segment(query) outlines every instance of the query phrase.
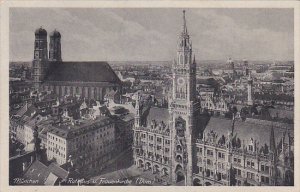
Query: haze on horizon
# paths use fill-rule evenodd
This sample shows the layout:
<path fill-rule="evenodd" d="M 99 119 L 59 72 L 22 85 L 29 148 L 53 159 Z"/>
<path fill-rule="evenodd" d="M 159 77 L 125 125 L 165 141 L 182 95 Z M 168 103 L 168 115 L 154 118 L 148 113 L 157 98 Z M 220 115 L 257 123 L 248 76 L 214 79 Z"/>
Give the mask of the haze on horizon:
<path fill-rule="evenodd" d="M 66 61 L 167 61 L 174 60 L 176 53 L 178 36 L 182 27 L 182 9 L 168 8 L 126 8 L 119 9 L 97 8 L 10 8 L 10 33 L 9 37 L 10 49 L 10 61 L 32 61 L 33 55 L 34 31 L 41 26 L 47 30 L 48 34 L 55 29 L 61 32 L 62 38 L 62 58 Z M 265 60 L 294 60 L 294 14 L 293 9 L 278 9 L 262 8 L 258 9 L 248 8 L 223 9 L 191 8 L 186 10 L 187 27 L 193 43 L 193 50 L 197 60 L 227 60 L 228 56 L 234 59 Z"/>

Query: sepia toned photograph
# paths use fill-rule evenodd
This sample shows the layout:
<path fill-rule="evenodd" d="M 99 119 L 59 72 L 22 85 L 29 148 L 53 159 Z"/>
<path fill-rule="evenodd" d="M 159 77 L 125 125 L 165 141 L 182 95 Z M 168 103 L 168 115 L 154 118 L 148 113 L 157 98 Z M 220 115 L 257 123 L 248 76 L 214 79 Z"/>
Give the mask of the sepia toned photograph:
<path fill-rule="evenodd" d="M 194 8 L 190 7 L 168 8 L 127 8 L 9 7 L 9 15 L 9 124 L 7 129 L 9 137 L 8 186 L 262 186 L 294 186 L 295 169 L 294 138 L 295 59 L 294 52 L 294 8 Z"/>

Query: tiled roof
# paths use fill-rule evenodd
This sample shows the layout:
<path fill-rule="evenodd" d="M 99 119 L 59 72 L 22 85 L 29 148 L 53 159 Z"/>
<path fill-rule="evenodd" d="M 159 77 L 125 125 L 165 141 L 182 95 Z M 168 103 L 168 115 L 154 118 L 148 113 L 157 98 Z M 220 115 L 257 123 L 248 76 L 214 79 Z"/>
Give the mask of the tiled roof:
<path fill-rule="evenodd" d="M 45 182 L 44 185 L 49 186 L 53 186 L 57 180 L 59 178 L 57 176 L 52 173 L 50 173 Z"/>
<path fill-rule="evenodd" d="M 151 107 L 149 113 L 147 117 L 147 120 L 148 124 L 151 123 L 152 120 L 154 120 L 158 123 L 162 121 L 166 124 L 168 124 L 170 116 L 169 118 L 169 112 L 167 108 L 161 108 L 155 107 Z"/>
<path fill-rule="evenodd" d="M 101 82 L 120 83 L 120 79 L 118 77 L 107 62 L 59 62 L 57 63 L 51 63 L 54 65 L 49 75 L 47 76 L 45 81 L 58 81 L 79 82 Z"/>
<path fill-rule="evenodd" d="M 106 126 L 106 125 L 114 123 L 112 119 L 108 117 L 107 117 L 99 116 L 101 117 L 97 117 L 97 119 L 93 120 L 88 120 L 80 121 L 80 124 L 76 125 L 69 124 L 53 125 L 49 127 L 48 132 L 54 134 L 63 138 L 71 138 L 75 136 L 79 130 L 84 132 L 90 129 L 94 129 L 95 127 L 99 127 Z"/>
<path fill-rule="evenodd" d="M 48 166 L 48 167 L 51 172 L 60 178 L 64 179 L 68 177 L 68 171 L 67 171 L 62 168 L 57 164 L 53 162 Z"/>
<path fill-rule="evenodd" d="M 258 141 L 260 145 L 269 144 L 272 126 L 270 125 L 255 124 L 253 123 L 240 121 L 236 121 L 235 123 L 234 130 L 234 135 L 237 134 L 237 137 L 241 139 L 241 141 L 243 140 L 247 141 L 251 138 Z M 231 130 L 232 125 L 232 121 L 230 119 L 211 117 L 205 129 L 205 133 L 212 131 L 210 130 L 215 131 L 218 135 L 220 138 L 223 134 L 226 138 L 227 137 L 228 131 Z M 282 129 L 274 126 L 274 131 L 276 143 L 280 142 L 279 141 L 286 129 Z M 290 131 L 293 133 L 293 130 Z"/>
<path fill-rule="evenodd" d="M 24 174 L 24 179 L 30 179 L 36 181 L 38 181 L 39 182 L 35 184 L 38 185 L 44 185 L 45 182 L 50 173 L 46 165 L 45 165 L 39 161 L 36 161 L 32 163 L 32 164 L 27 170 Z"/>

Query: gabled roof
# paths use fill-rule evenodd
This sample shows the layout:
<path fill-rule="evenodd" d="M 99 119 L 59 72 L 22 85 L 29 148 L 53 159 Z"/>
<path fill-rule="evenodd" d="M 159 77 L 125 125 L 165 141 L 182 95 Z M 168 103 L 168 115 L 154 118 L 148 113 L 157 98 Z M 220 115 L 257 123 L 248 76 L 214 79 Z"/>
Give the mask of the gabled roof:
<path fill-rule="evenodd" d="M 60 178 L 64 179 L 68 177 L 68 171 L 67 171 L 59 166 L 59 165 L 54 162 L 52 162 L 48 167 L 49 169 L 52 173 Z"/>
<path fill-rule="evenodd" d="M 34 161 L 31 166 L 28 168 L 24 174 L 24 179 L 30 179 L 34 181 L 39 181 L 34 185 L 44 185 L 45 182 L 50 173 L 46 165 L 45 165 L 39 161 Z"/>
<path fill-rule="evenodd" d="M 258 141 L 260 146 L 264 145 L 265 144 L 269 145 L 270 138 L 272 125 L 260 124 L 253 123 L 240 121 L 236 121 L 235 123 L 234 130 L 234 135 L 237 134 L 237 137 L 242 141 L 248 142 L 252 137 L 253 139 Z M 228 119 L 222 118 L 211 117 L 206 127 L 204 132 L 207 133 L 211 131 L 215 131 L 218 135 L 218 139 L 219 138 L 223 135 L 227 138 L 228 131 L 231 130 L 232 124 L 232 120 Z M 277 144 L 280 140 L 281 137 L 285 131 L 286 130 L 279 127 L 274 126 L 274 132 L 276 143 Z M 292 133 L 293 135 L 293 129 L 292 131 L 291 129 Z"/>
<path fill-rule="evenodd" d="M 50 64 L 52 68 L 50 72 L 48 76 L 47 75 L 45 81 L 58 81 L 79 82 L 102 82 L 117 83 L 121 83 L 120 79 L 118 77 L 107 62 L 56 62 Z"/>
<path fill-rule="evenodd" d="M 48 186 L 52 186 L 56 184 L 55 183 L 58 179 L 58 177 L 52 173 L 50 173 L 45 182 L 44 185 Z"/>

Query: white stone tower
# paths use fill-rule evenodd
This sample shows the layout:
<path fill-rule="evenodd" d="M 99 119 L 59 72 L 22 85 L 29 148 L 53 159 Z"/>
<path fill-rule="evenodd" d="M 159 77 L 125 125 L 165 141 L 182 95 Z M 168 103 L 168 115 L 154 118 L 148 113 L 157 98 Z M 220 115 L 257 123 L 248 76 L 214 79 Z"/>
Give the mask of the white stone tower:
<path fill-rule="evenodd" d="M 173 74 L 173 89 L 172 96 L 169 108 L 172 145 L 173 152 L 172 155 L 172 182 L 184 182 L 185 185 L 192 185 L 193 163 L 194 162 L 192 154 L 193 154 L 194 136 L 193 131 L 195 127 L 195 115 L 200 109 L 200 105 L 196 98 L 196 63 L 192 56 L 192 44 L 187 29 L 185 17 L 185 11 L 183 11 L 183 27 L 179 39 L 177 53 L 177 59 L 174 61 L 172 70 Z"/>

